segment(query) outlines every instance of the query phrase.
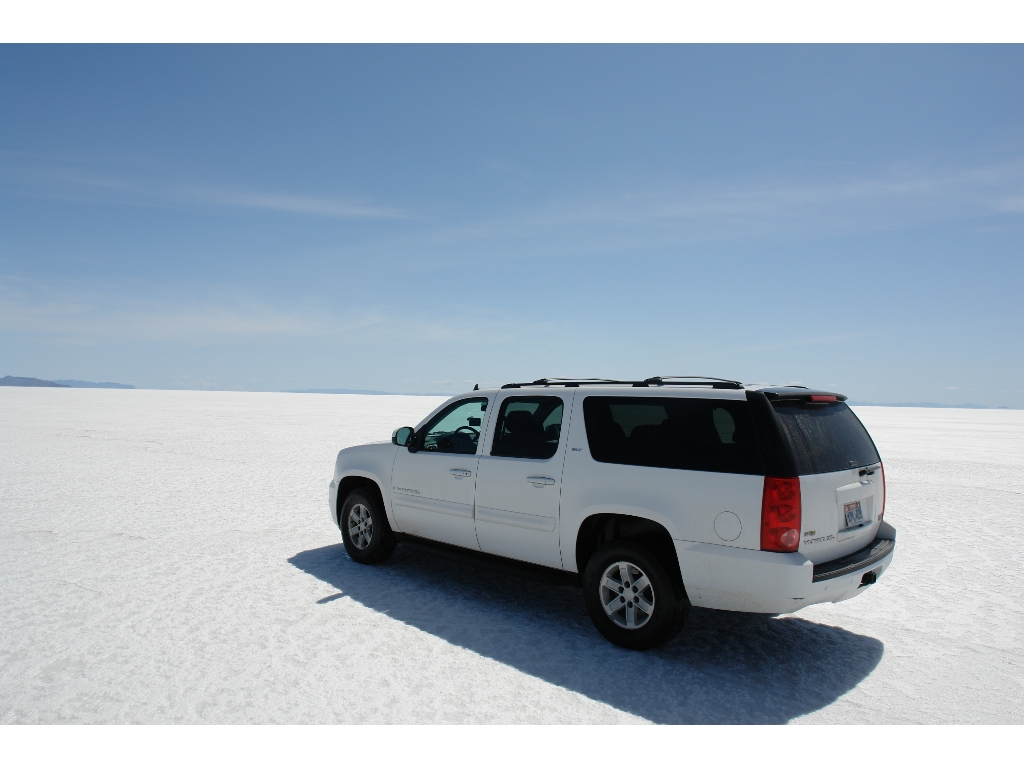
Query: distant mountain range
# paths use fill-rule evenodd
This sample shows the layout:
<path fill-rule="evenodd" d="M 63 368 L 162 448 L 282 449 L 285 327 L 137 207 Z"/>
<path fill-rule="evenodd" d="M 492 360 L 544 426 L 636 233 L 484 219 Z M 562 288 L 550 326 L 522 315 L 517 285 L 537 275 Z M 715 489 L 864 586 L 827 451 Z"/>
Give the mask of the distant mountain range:
<path fill-rule="evenodd" d="M 303 390 L 285 390 L 284 393 L 315 394 L 348 394 L 371 395 L 401 395 L 424 396 L 437 396 L 450 397 L 453 393 L 444 393 L 430 392 L 426 393 L 416 392 L 415 393 L 372 390 L 340 389 L 307 389 Z"/>
<path fill-rule="evenodd" d="M 287 390 L 283 392 L 288 393 L 317 394 L 351 394 L 374 395 L 389 395 L 396 394 L 392 392 L 373 390 L 339 389 L 307 389 L 303 390 Z"/>
<path fill-rule="evenodd" d="M 92 382 L 77 380 L 61 380 L 51 381 L 28 377 L 3 376 L 0 380 L 0 386 L 37 387 L 80 388 L 136 389 L 134 385 L 111 382 Z"/>
<path fill-rule="evenodd" d="M 987 406 L 969 403 L 952 405 L 929 402 L 914 402 L 882 403 L 847 400 L 848 405 L 862 406 L 902 407 L 978 409 L 1008 409 L 1008 406 Z M 336 389 L 307 389 L 305 390 L 285 390 L 286 393 L 321 394 L 348 394 L 371 395 L 401 395 L 439 396 L 450 397 L 452 393 L 403 393 L 374 390 Z"/>
<path fill-rule="evenodd" d="M 3 376 L 0 380 L 0 386 L 72 388 L 137 389 L 134 385 L 111 382 L 94 382 L 79 380 L 56 380 L 52 381 L 29 377 Z M 1008 409 L 1007 406 L 987 406 L 969 403 L 951 405 L 931 402 L 908 402 L 882 403 L 848 400 L 848 405 L 861 406 L 907 407 L 930 408 L 991 409 Z M 313 394 L 395 395 L 402 394 L 407 395 L 450 396 L 451 393 L 401 393 L 377 390 L 339 389 L 306 389 L 302 390 L 285 390 L 286 393 Z"/>
<path fill-rule="evenodd" d="M 111 382 L 93 382 L 78 380 L 54 380 L 55 384 L 68 386 L 74 388 L 96 388 L 119 389 L 136 389 L 134 385 Z"/>
<path fill-rule="evenodd" d="M 38 387 L 60 387 L 69 388 L 69 385 L 63 384 L 59 384 L 55 382 L 28 377 L 3 376 L 0 380 L 0 386 Z"/>

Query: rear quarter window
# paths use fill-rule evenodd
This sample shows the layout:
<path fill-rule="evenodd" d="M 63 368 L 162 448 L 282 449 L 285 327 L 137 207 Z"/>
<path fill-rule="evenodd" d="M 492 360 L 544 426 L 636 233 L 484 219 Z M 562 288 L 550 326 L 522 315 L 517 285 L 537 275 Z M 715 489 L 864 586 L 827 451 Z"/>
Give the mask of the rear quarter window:
<path fill-rule="evenodd" d="M 872 465 L 880 461 L 876 448 L 866 429 L 850 408 L 843 402 L 824 404 L 809 404 L 798 401 L 781 400 L 773 403 L 774 409 L 780 420 L 784 435 L 791 449 L 798 475 L 819 474 Z"/>
<path fill-rule="evenodd" d="M 762 465 L 748 404 L 744 401 L 689 398 L 647 397 L 624 398 L 589 396 L 583 402 L 584 418 L 591 455 L 598 462 L 737 474 L 762 474 Z"/>

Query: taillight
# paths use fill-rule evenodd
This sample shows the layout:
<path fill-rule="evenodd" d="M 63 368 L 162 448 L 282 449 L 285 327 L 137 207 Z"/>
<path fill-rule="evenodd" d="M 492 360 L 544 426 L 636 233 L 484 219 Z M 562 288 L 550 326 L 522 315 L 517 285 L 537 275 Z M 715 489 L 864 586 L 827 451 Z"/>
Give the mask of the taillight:
<path fill-rule="evenodd" d="M 801 498 L 799 478 L 785 478 L 765 477 L 762 502 L 761 540 L 760 549 L 765 551 L 788 552 L 796 552 L 799 544 L 801 520 Z"/>
<path fill-rule="evenodd" d="M 882 481 L 882 492 L 883 496 L 882 501 L 882 508 L 878 518 L 881 523 L 884 516 L 885 509 L 886 495 L 886 486 L 884 470 L 884 464 L 880 464 L 881 475 Z"/>

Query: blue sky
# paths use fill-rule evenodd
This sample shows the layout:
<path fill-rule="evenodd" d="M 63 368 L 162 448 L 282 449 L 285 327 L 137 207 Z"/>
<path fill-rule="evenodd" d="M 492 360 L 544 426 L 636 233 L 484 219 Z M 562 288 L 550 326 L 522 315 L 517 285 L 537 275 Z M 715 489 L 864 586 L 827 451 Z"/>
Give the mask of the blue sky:
<path fill-rule="evenodd" d="M 967 402 L 1024 408 L 1024 47 L 622 46 L 47 47 L 0 47 L 0 374 L 121 381 L 147 387 L 273 390 L 321 387 L 438 393 L 543 376 L 719 375 L 749 382 L 796 382 L 837 389 L 857 400 Z"/>

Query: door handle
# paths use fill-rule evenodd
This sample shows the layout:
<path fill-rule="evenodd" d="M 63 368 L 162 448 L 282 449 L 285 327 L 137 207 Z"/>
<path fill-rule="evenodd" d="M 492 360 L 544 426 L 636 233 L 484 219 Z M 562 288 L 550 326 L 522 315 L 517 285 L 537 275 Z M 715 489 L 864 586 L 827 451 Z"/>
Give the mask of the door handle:
<path fill-rule="evenodd" d="M 462 469 L 449 469 L 450 474 L 456 477 L 468 477 L 472 476 L 472 472 L 470 470 Z"/>
<path fill-rule="evenodd" d="M 553 485 L 555 481 L 552 478 L 539 476 L 531 476 L 526 478 L 529 483 L 536 485 Z"/>

